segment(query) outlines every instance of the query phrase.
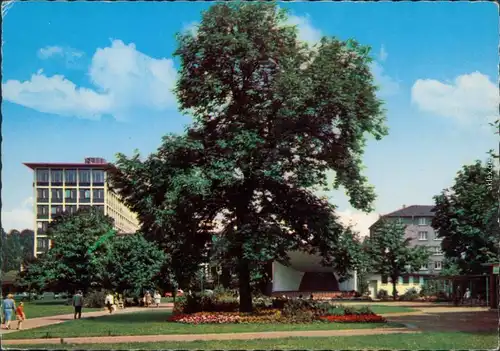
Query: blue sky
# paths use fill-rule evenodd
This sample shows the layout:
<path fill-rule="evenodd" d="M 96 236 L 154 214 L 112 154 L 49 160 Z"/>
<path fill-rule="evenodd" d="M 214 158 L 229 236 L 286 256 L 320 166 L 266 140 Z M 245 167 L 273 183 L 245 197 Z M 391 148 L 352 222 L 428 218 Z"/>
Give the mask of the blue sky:
<path fill-rule="evenodd" d="M 155 150 L 164 134 L 181 131 L 190 119 L 178 113 L 175 99 L 171 93 L 178 65 L 171 57 L 176 47 L 175 32 L 191 30 L 209 4 L 192 2 L 166 3 L 127 2 L 115 3 L 21 2 L 13 5 L 3 22 L 3 150 L 2 225 L 5 229 L 33 227 L 32 202 L 32 173 L 21 162 L 80 162 L 86 156 L 97 156 L 112 160 L 117 152 L 129 154 L 137 148 L 145 155 Z M 432 196 L 451 185 L 456 172 L 463 164 L 485 158 L 487 149 L 498 148 L 498 139 L 486 125 L 498 112 L 498 9 L 494 3 L 330 3 L 302 2 L 280 4 L 291 10 L 290 23 L 298 25 L 301 39 L 314 43 L 323 35 L 336 36 L 342 39 L 354 38 L 363 44 L 370 45 L 375 59 L 372 70 L 381 88 L 380 97 L 385 100 L 390 134 L 381 141 L 368 143 L 365 155 L 366 174 L 378 193 L 374 214 L 363 214 L 349 207 L 347 199 L 341 191 L 328 193 L 345 221 L 353 220 L 363 235 L 378 215 L 398 209 L 404 204 L 432 204 Z"/>

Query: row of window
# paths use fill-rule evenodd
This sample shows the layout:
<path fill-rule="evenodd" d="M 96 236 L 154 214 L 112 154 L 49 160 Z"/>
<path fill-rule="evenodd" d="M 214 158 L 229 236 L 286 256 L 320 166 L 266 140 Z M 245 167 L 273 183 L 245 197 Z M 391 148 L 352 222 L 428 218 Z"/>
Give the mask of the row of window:
<path fill-rule="evenodd" d="M 87 207 L 87 206 L 68 205 L 62 206 L 64 205 L 54 205 L 50 206 L 44 205 L 37 205 L 37 219 L 49 219 L 49 212 L 52 217 L 59 215 L 63 213 L 73 214 L 79 209 Z M 46 223 L 44 222 L 38 222 L 39 233 L 47 229 L 40 223 Z M 104 205 L 95 205 L 91 207 L 97 208 L 104 211 Z"/>
<path fill-rule="evenodd" d="M 418 225 L 421 226 L 431 225 L 431 220 L 430 218 L 422 217 L 418 217 L 417 222 Z M 398 222 L 401 224 L 414 224 L 413 220 L 408 218 L 398 218 Z"/>
<path fill-rule="evenodd" d="M 441 270 L 442 268 L 442 262 L 440 261 L 436 261 L 430 264 L 428 263 L 424 265 L 420 268 L 421 271 L 425 271 L 429 270 L 429 266 L 433 264 L 434 270 Z"/>
<path fill-rule="evenodd" d="M 427 241 L 429 238 L 429 233 L 426 231 L 419 231 L 418 234 L 418 240 L 421 241 Z M 441 240 L 441 238 L 439 238 L 437 232 L 435 234 L 434 240 Z"/>
<path fill-rule="evenodd" d="M 36 169 L 36 183 L 39 185 L 45 184 L 60 185 L 64 184 L 68 185 L 77 184 L 90 184 L 91 182 L 94 184 L 104 184 L 105 178 L 104 170 L 100 169 L 78 169 L 80 170 L 72 169 L 67 169 L 63 171 L 62 169 Z"/>
<path fill-rule="evenodd" d="M 51 202 L 63 202 L 63 197 L 66 202 L 77 202 L 77 189 L 67 189 L 63 191 L 63 189 L 51 189 L 50 196 Z M 79 198 L 80 202 L 90 202 L 91 196 L 92 195 L 93 202 L 104 202 L 104 189 L 93 189 L 92 191 L 89 189 L 79 189 Z M 37 189 L 37 202 L 49 202 L 49 189 Z"/>
<path fill-rule="evenodd" d="M 428 279 L 428 277 L 424 276 L 415 276 L 405 275 L 401 277 L 400 276 L 398 283 L 406 285 L 411 283 L 418 284 L 424 284 Z M 386 276 L 382 276 L 381 280 L 382 284 L 386 284 L 390 283 L 390 279 Z"/>

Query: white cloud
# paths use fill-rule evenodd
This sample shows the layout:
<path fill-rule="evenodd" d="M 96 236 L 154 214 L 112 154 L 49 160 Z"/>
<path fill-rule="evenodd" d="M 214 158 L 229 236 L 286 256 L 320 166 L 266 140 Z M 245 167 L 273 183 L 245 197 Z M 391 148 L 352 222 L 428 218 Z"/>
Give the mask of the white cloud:
<path fill-rule="evenodd" d="M 451 82 L 442 82 L 432 79 L 419 79 L 413 85 L 411 94 L 413 103 L 422 111 L 431 113 L 438 116 L 453 118 L 461 122 L 478 121 L 488 122 L 494 120 L 498 115 L 499 97 L 498 86 L 493 83 L 488 76 L 475 71 L 474 73 L 461 75 L 457 77 Z"/>
<path fill-rule="evenodd" d="M 64 52 L 63 48 L 59 46 L 47 46 L 38 50 L 38 56 L 42 59 L 47 59 L 53 56 L 61 56 L 65 53 Z"/>
<path fill-rule="evenodd" d="M 344 211 L 336 211 L 337 215 L 339 215 L 341 222 L 345 225 L 352 225 L 355 230 L 359 232 L 360 236 L 364 237 L 369 235 L 369 227 L 379 219 L 379 214 L 375 213 L 369 213 L 369 214 L 362 212 L 356 211 L 350 210 L 352 209 L 348 209 Z"/>
<path fill-rule="evenodd" d="M 311 44 L 314 44 L 320 41 L 322 34 L 320 30 L 314 27 L 311 23 L 309 15 L 303 16 L 289 15 L 286 25 L 296 25 L 298 30 L 298 38 L 301 40 Z"/>
<path fill-rule="evenodd" d="M 63 59 L 67 68 L 75 69 L 79 69 L 84 68 L 82 60 L 85 56 L 84 52 L 78 50 L 70 47 L 51 46 L 47 46 L 38 50 L 38 57 L 44 60 L 52 59 L 56 58 Z"/>
<path fill-rule="evenodd" d="M 387 51 L 386 51 L 384 46 L 382 45 L 380 49 L 378 57 L 380 62 L 383 62 L 387 60 L 388 55 Z"/>
<path fill-rule="evenodd" d="M 20 206 L 9 211 L 3 210 L 1 214 L 2 224 L 3 229 L 7 232 L 13 229 L 21 230 L 26 229 L 33 229 L 34 222 L 33 203 L 33 198 L 31 197 L 22 202 Z"/>
<path fill-rule="evenodd" d="M 67 116 L 95 119 L 107 114 L 112 115 L 120 121 L 129 118 L 136 109 L 162 111 L 176 106 L 176 101 L 172 91 L 176 80 L 176 70 L 172 59 L 163 58 L 157 59 L 137 51 L 134 44 L 125 45 L 121 40 L 113 40 L 110 47 L 97 49 L 92 59 L 89 70 L 89 78 L 96 88 L 79 87 L 61 75 L 55 75 L 48 78 L 41 70 L 35 74 L 27 81 L 10 80 L 3 84 L 3 99 L 43 112 Z"/>
<path fill-rule="evenodd" d="M 381 97 L 386 97 L 396 95 L 400 89 L 400 85 L 398 81 L 388 75 L 384 71 L 384 67 L 378 62 L 375 61 L 371 63 L 371 71 L 374 76 L 376 83 L 379 87 L 378 96 Z"/>

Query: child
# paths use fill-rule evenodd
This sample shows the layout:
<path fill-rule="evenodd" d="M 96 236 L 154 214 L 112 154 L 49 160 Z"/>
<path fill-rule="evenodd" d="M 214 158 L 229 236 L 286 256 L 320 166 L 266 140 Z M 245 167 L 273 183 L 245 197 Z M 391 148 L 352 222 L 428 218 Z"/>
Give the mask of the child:
<path fill-rule="evenodd" d="M 18 321 L 18 325 L 17 329 L 20 330 L 22 329 L 22 323 L 26 318 L 24 311 L 24 303 L 22 302 L 21 301 L 16 309 L 16 316 Z"/>

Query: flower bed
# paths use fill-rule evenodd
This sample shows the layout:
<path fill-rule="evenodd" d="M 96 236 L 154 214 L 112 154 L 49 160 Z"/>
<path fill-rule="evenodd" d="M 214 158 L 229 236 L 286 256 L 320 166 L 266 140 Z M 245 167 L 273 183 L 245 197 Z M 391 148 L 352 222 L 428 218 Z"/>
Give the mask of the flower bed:
<path fill-rule="evenodd" d="M 379 315 L 373 314 L 353 314 L 349 315 L 330 315 L 319 317 L 323 320 L 328 322 L 347 323 L 385 323 L 386 319 Z"/>
<path fill-rule="evenodd" d="M 279 323 L 281 319 L 281 312 L 278 310 L 272 310 L 259 310 L 252 314 L 235 312 L 201 312 L 190 314 L 177 314 L 170 317 L 169 321 L 174 322 L 190 324 L 213 324 L 236 323 Z"/>
<path fill-rule="evenodd" d="M 273 309 L 271 310 L 259 310 L 252 314 L 235 312 L 201 312 L 190 314 L 179 314 L 171 316 L 169 321 L 173 322 L 189 324 L 214 324 L 237 323 L 256 323 L 254 324 L 291 323 L 304 322 L 303 320 L 294 318 L 294 316 L 284 316 L 280 310 Z M 325 322 L 348 323 L 385 323 L 386 321 L 383 317 L 372 313 L 360 313 L 356 314 L 330 314 L 311 318 L 308 322 Z"/>

